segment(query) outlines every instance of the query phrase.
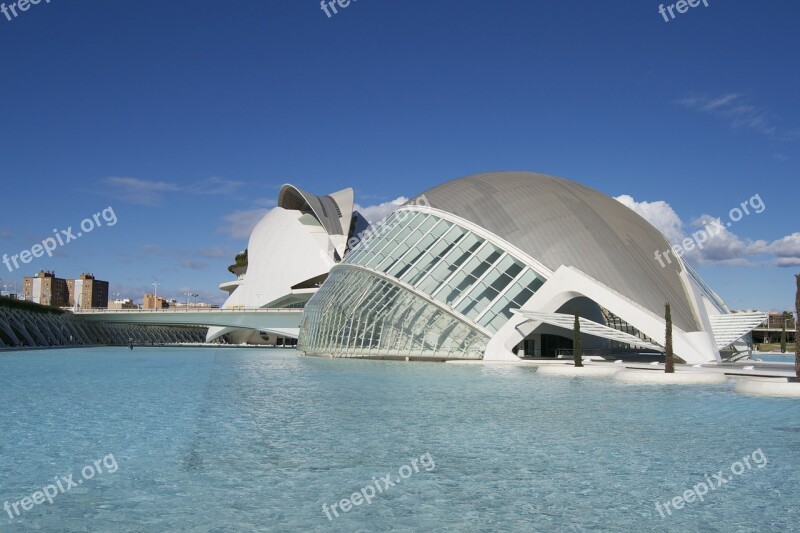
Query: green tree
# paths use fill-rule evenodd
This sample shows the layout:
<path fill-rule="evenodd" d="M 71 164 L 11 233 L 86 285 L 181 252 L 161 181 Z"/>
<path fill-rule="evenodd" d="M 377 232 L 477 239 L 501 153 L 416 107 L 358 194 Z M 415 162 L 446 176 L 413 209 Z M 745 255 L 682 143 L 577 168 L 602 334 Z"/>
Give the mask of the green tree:
<path fill-rule="evenodd" d="M 582 350 L 580 326 L 578 310 L 576 308 L 574 312 L 573 344 L 573 358 L 575 367 L 583 367 L 582 358 Z"/>
<path fill-rule="evenodd" d="M 235 263 L 228 267 L 228 271 L 235 275 L 236 275 L 238 269 L 246 269 L 248 265 L 248 250 L 246 249 L 235 256 Z"/>
<path fill-rule="evenodd" d="M 674 358 L 672 342 L 672 324 L 670 304 L 668 302 L 665 307 L 665 320 L 666 324 L 665 341 L 665 373 L 675 373 L 674 362 Z"/>

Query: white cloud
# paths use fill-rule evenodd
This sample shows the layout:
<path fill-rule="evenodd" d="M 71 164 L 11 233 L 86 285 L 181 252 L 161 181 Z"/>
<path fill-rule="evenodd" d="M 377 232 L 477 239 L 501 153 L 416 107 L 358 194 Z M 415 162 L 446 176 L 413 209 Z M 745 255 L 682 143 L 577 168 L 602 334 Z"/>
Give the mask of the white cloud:
<path fill-rule="evenodd" d="M 770 246 L 770 251 L 779 257 L 784 258 L 800 258 L 800 232 L 796 232 L 792 234 L 775 241 Z"/>
<path fill-rule="evenodd" d="M 228 234 L 237 239 L 248 239 L 256 225 L 268 211 L 267 209 L 253 209 L 251 210 L 238 211 L 227 215 L 223 218 L 227 224 L 221 227 L 218 231 Z"/>
<path fill-rule="evenodd" d="M 746 264 L 749 257 L 763 254 L 767 252 L 768 242 L 760 240 L 743 239 L 729 230 L 720 219 L 704 214 L 692 223 L 693 233 L 688 236 L 698 242 L 703 239 L 700 232 L 705 235 L 705 240 L 702 244 L 703 248 L 691 250 L 688 254 L 690 259 L 694 259 L 700 262 L 732 264 Z"/>
<path fill-rule="evenodd" d="M 269 208 L 277 206 L 277 200 L 274 198 L 256 198 L 251 201 L 253 205 L 261 207 L 269 207 Z"/>
<path fill-rule="evenodd" d="M 681 99 L 675 102 L 682 107 L 728 120 L 733 129 L 747 128 L 767 136 L 773 137 L 779 133 L 778 128 L 773 123 L 767 111 L 750 103 L 742 94 L 734 93 L 729 93 L 717 97 L 695 96 Z M 782 132 L 781 137 L 788 140 L 795 135 L 791 132 Z"/>
<path fill-rule="evenodd" d="M 629 195 L 622 195 L 615 198 L 615 199 L 628 207 L 647 220 L 657 228 L 672 243 L 680 242 L 684 237 L 683 228 L 683 224 L 680 218 L 668 203 L 663 201 L 647 202 L 648 201 L 637 202 L 634 198 Z"/>
<path fill-rule="evenodd" d="M 680 244 L 687 238 L 703 246 L 696 245 L 692 250 L 686 250 L 683 256 L 691 262 L 727 265 L 752 265 L 751 259 L 758 256 L 767 257 L 771 264 L 779 266 L 794 266 L 800 263 L 800 233 L 794 233 L 772 242 L 742 238 L 731 231 L 732 225 L 705 213 L 686 226 L 668 203 L 661 201 L 649 202 L 645 201 L 639 202 L 627 194 L 614 198 L 635 211 L 661 231 L 671 244 Z"/>
<path fill-rule="evenodd" d="M 161 205 L 167 193 L 180 193 L 194 195 L 207 195 L 212 194 L 223 195 L 232 193 L 239 189 L 243 184 L 242 182 L 213 177 L 184 186 L 172 182 L 144 180 L 138 178 L 113 176 L 105 179 L 104 183 L 109 186 L 109 193 L 120 200 L 139 205 L 152 206 Z"/>
<path fill-rule="evenodd" d="M 116 197 L 134 204 L 151 206 L 160 204 L 164 193 L 169 192 L 175 192 L 180 189 L 176 184 L 162 181 L 151 181 L 128 177 L 109 177 L 105 181 L 111 188 L 111 194 Z"/>
<path fill-rule="evenodd" d="M 195 270 L 204 270 L 208 268 L 208 264 L 204 262 L 197 261 L 190 259 L 183 259 L 180 263 L 182 267 Z"/>
<path fill-rule="evenodd" d="M 779 258 L 776 263 L 778 266 L 785 267 L 791 267 L 800 266 L 800 258 Z"/>
<path fill-rule="evenodd" d="M 182 188 L 186 193 L 198 195 L 227 195 L 235 192 L 243 186 L 243 182 L 215 177 L 211 177 L 195 183 L 186 187 Z"/>
<path fill-rule="evenodd" d="M 144 254 L 155 256 L 168 257 L 200 257 L 212 259 L 228 257 L 232 257 L 234 253 L 232 250 L 227 250 L 219 246 L 213 246 L 192 250 L 178 249 L 155 244 L 144 244 L 138 249 L 137 256 Z"/>
<path fill-rule="evenodd" d="M 408 201 L 408 198 L 402 196 L 390 201 L 364 207 L 360 206 L 359 204 L 355 204 L 354 209 L 359 212 L 372 224 L 376 223 L 393 212 Z"/>
<path fill-rule="evenodd" d="M 263 198 L 250 198 L 250 204 L 255 209 L 250 209 L 237 211 L 224 216 L 223 219 L 226 223 L 217 230 L 221 233 L 226 233 L 236 239 L 248 239 L 254 228 L 264 215 L 277 205 L 276 199 Z"/>

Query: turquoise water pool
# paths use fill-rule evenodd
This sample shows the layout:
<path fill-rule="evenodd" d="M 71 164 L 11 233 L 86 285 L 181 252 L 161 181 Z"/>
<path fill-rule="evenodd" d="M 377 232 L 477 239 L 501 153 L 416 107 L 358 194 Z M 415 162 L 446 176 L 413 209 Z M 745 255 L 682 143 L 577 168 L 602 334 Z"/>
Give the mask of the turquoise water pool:
<path fill-rule="evenodd" d="M 290 350 L 179 348 L 97 349 L 0 353 L 0 502 L 15 503 L 70 473 L 83 482 L 30 509 L 0 516 L 0 531 L 416 531 L 798 531 L 800 490 L 800 402 L 788 399 L 737 396 L 730 385 L 707 388 L 620 385 L 610 380 L 537 376 L 533 369 L 305 358 Z M 731 481 L 703 497 L 661 517 L 655 505 L 671 500 L 721 470 Z M 732 476 L 731 466 L 760 449 L 767 462 Z M 392 484 L 366 502 L 352 494 L 368 494 L 387 474 Z M 103 471 L 84 481 L 81 471 L 87 466 Z M 338 516 L 322 511 L 337 502 Z M 342 511 L 342 499 L 352 502 L 349 512 Z"/>

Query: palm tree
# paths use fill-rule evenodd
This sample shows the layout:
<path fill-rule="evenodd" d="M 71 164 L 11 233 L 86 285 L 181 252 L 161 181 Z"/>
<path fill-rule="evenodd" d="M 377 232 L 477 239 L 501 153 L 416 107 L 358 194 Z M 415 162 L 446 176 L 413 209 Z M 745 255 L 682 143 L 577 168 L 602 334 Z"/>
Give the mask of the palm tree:
<path fill-rule="evenodd" d="M 574 312 L 573 344 L 573 349 L 574 367 L 583 367 L 582 358 L 582 351 L 580 327 L 579 316 L 577 307 Z"/>
<path fill-rule="evenodd" d="M 665 341 L 665 373 L 675 373 L 674 362 L 674 358 L 672 342 L 672 323 L 670 305 L 668 302 L 665 307 L 665 320 L 666 324 Z"/>
<path fill-rule="evenodd" d="M 781 353 L 786 353 L 786 318 L 784 315 L 784 317 L 780 339 L 780 349 Z"/>

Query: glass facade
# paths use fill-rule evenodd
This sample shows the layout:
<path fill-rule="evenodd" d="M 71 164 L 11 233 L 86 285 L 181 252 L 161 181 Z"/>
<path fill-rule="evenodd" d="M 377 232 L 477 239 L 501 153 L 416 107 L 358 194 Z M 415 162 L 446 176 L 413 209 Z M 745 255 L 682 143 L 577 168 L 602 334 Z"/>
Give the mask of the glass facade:
<path fill-rule="evenodd" d="M 339 357 L 406 356 L 458 359 L 480 359 L 485 349 L 487 336 L 475 330 L 443 310 L 397 285 L 358 269 L 336 268 L 305 310 L 299 348 L 309 354 L 330 355 Z"/>
<path fill-rule="evenodd" d="M 450 358 L 481 358 L 489 336 L 497 331 L 512 315 L 511 310 L 522 306 L 544 282 L 544 278 L 511 254 L 484 238 L 459 225 L 424 211 L 402 210 L 392 214 L 351 252 L 340 265 L 333 268 L 329 279 L 307 305 L 301 332 L 300 349 L 313 354 L 363 356 L 396 355 Z M 417 293 L 425 295 L 436 303 L 429 301 Z"/>

